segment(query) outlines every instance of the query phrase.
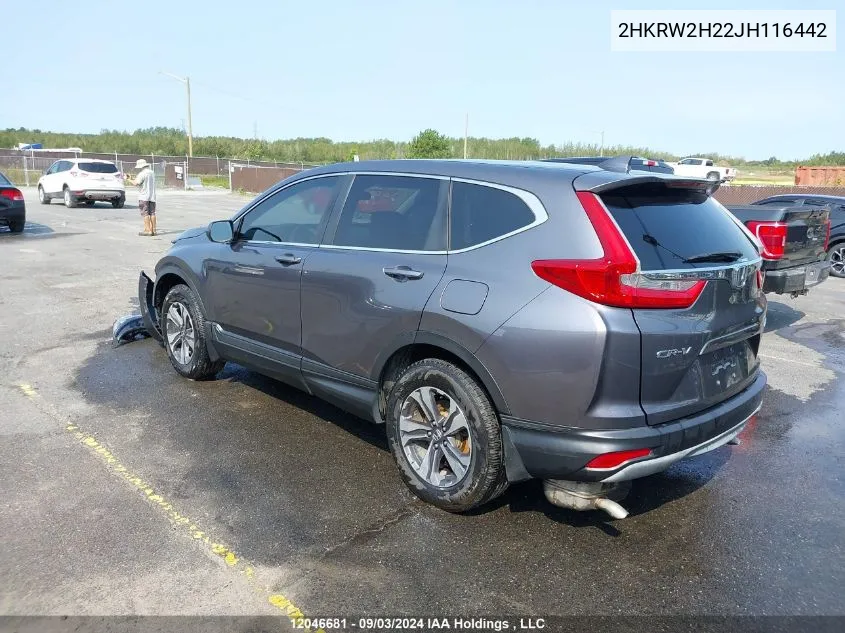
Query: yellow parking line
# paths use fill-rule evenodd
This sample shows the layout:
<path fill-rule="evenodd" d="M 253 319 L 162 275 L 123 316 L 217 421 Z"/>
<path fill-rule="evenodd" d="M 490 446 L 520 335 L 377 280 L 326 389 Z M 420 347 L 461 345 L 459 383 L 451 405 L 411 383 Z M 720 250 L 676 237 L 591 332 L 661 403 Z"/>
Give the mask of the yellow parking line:
<path fill-rule="evenodd" d="M 227 567 L 239 573 L 252 588 L 266 597 L 267 601 L 290 618 L 305 618 L 304 614 L 292 601 L 282 594 L 272 593 L 268 587 L 262 584 L 256 579 L 254 566 L 237 554 L 227 546 L 216 540 L 191 519 L 177 511 L 177 509 L 142 478 L 134 474 L 118 460 L 116 456 L 93 436 L 84 432 L 75 423 L 67 423 L 65 428 L 85 447 L 109 468 L 112 472 L 121 477 L 145 496 L 152 505 L 160 510 L 172 523 L 181 528 L 194 540 L 202 543 L 209 551 L 223 560 Z M 40 397 L 36 389 L 28 384 L 22 383 L 18 385 L 22 393 L 35 402 Z M 317 633 L 324 633 L 323 629 L 317 629 Z"/>

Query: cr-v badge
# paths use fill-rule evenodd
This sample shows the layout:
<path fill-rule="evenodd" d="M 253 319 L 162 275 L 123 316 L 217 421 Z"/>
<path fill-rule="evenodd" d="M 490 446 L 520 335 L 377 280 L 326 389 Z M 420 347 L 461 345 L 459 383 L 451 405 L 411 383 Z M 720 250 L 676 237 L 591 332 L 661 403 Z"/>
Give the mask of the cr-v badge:
<path fill-rule="evenodd" d="M 687 347 L 676 349 L 659 350 L 656 353 L 657 358 L 669 358 L 675 356 L 684 356 L 692 350 L 691 346 L 687 346 Z"/>

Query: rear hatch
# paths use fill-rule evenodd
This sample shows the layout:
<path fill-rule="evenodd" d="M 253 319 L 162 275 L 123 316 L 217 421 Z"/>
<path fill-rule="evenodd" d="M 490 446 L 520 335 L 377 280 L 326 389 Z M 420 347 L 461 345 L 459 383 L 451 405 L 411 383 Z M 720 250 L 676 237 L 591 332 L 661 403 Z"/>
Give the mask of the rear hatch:
<path fill-rule="evenodd" d="M 764 248 L 762 255 L 767 262 L 765 269 L 770 270 L 783 269 L 819 261 L 825 252 L 828 233 L 830 210 L 825 207 L 808 207 L 802 206 L 777 209 L 752 205 L 745 206 L 732 206 L 728 209 L 739 219 L 757 236 Z"/>
<path fill-rule="evenodd" d="M 115 164 L 107 162 L 92 162 L 80 161 L 78 164 L 78 169 L 72 169 L 71 174 L 74 177 L 73 188 L 81 190 L 124 190 L 125 187 L 122 175 Z"/>
<path fill-rule="evenodd" d="M 650 425 L 661 424 L 703 411 L 739 393 L 755 379 L 759 365 L 757 356 L 767 301 L 761 291 L 760 257 L 755 243 L 723 206 L 713 199 L 705 181 L 652 176 L 590 186 L 589 180 L 581 181 L 597 195 L 639 262 L 639 273 L 627 277 L 640 287 L 643 300 L 636 299 L 629 305 L 641 334 L 641 404 Z"/>

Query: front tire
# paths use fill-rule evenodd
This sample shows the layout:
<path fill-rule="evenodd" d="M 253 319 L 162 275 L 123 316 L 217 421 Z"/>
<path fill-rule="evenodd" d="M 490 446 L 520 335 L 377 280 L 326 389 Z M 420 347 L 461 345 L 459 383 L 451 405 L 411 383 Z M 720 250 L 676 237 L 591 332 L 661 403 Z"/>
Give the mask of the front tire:
<path fill-rule="evenodd" d="M 181 284 L 175 286 L 168 292 L 162 305 L 160 320 L 165 347 L 170 361 L 174 368 L 180 375 L 193 380 L 209 380 L 219 373 L 225 364 L 223 360 L 211 361 L 207 348 L 204 315 L 195 294 L 187 285 Z"/>
<path fill-rule="evenodd" d="M 507 489 L 500 422 L 488 396 L 476 380 L 459 367 L 441 359 L 426 359 L 410 365 L 398 378 L 388 398 L 386 412 L 388 442 L 401 475 L 409 489 L 422 500 L 450 512 L 466 512 L 491 500 Z"/>
<path fill-rule="evenodd" d="M 831 275 L 840 278 L 845 278 L 845 242 L 838 242 L 830 247 L 827 254 L 827 257 L 831 264 Z"/>
<path fill-rule="evenodd" d="M 68 187 L 65 187 L 63 191 L 63 197 L 64 203 L 67 208 L 74 208 L 77 206 L 77 202 L 75 198 L 71 193 Z"/>
<path fill-rule="evenodd" d="M 50 197 L 47 195 L 42 186 L 39 185 L 38 192 L 39 202 L 44 205 L 49 205 L 51 201 Z"/>

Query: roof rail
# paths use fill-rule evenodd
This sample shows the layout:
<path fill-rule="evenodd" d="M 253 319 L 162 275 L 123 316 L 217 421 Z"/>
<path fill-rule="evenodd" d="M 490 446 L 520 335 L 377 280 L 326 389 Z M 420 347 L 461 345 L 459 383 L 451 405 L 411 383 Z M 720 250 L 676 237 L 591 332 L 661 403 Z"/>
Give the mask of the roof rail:
<path fill-rule="evenodd" d="M 632 164 L 654 163 L 653 167 L 659 165 L 664 161 L 657 161 L 631 155 L 620 155 L 613 157 L 576 157 L 554 158 L 542 159 L 542 162 L 561 162 L 577 164 L 587 164 L 596 166 L 606 171 L 624 173 L 628 173 L 633 169 L 637 169 Z"/>

